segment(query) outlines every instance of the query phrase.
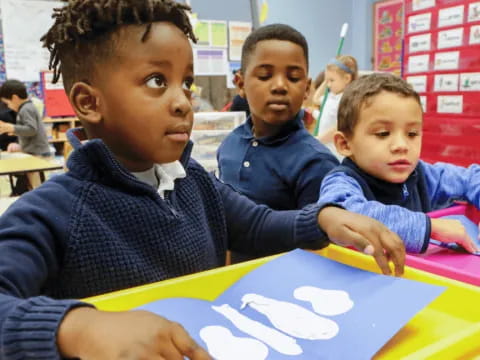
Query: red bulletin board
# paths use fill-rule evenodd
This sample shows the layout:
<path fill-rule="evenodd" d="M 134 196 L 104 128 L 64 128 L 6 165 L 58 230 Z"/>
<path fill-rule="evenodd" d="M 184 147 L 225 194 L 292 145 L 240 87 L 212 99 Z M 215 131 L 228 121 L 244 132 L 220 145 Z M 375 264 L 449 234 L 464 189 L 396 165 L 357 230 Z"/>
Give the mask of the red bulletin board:
<path fill-rule="evenodd" d="M 403 17 L 403 0 L 385 0 L 374 3 L 373 9 L 374 13 L 373 19 L 374 25 L 373 37 L 374 49 L 373 59 L 374 57 L 374 70 L 390 72 L 400 75 L 401 71 L 402 55 Z"/>
<path fill-rule="evenodd" d="M 424 129 L 422 159 L 431 162 L 442 161 L 464 166 L 474 163 L 480 163 L 480 0 L 405 0 L 405 24 L 403 76 L 421 96 L 424 107 Z"/>
<path fill-rule="evenodd" d="M 63 83 L 60 79 L 56 84 L 52 84 L 53 72 L 48 71 L 44 71 L 40 73 L 44 91 L 45 115 L 48 117 L 55 117 L 74 116 L 75 113 L 70 103 L 63 87 Z"/>

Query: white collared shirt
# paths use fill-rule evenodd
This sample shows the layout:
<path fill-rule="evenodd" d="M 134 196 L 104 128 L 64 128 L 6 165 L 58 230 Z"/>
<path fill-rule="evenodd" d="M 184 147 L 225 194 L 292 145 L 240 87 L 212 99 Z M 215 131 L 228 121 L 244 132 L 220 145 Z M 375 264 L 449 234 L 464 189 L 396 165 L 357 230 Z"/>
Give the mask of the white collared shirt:
<path fill-rule="evenodd" d="M 174 190 L 175 182 L 176 179 L 182 178 L 186 177 L 186 172 L 182 164 L 178 160 L 170 163 L 160 164 L 155 164 L 152 168 L 142 172 L 131 172 L 135 177 L 141 181 L 146 183 L 156 188 L 159 195 L 163 198 L 165 191 L 170 191 Z"/>

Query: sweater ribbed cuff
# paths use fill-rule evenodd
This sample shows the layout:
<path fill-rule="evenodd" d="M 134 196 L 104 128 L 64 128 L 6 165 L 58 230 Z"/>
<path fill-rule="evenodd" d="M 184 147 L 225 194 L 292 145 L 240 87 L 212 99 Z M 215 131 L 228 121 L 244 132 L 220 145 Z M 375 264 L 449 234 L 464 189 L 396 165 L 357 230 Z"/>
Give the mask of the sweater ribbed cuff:
<path fill-rule="evenodd" d="M 431 235 L 431 220 L 429 216 L 427 215 L 425 215 L 426 221 L 426 225 L 424 241 L 420 251 L 420 253 L 424 253 L 427 249 L 430 241 Z"/>
<path fill-rule="evenodd" d="M 328 238 L 325 232 L 320 227 L 318 223 L 318 215 L 321 209 L 327 205 L 323 204 L 312 204 L 303 208 L 297 216 L 295 220 L 295 239 L 300 242 L 304 243 L 310 247 L 324 247 L 328 242 Z"/>
<path fill-rule="evenodd" d="M 6 319 L 3 325 L 1 332 L 2 336 L 0 344 L 3 351 L 2 358 L 15 360 L 20 359 L 59 359 L 61 358 L 57 348 L 56 337 L 59 325 L 66 313 L 73 308 L 81 306 L 92 306 L 75 300 L 56 300 L 45 297 L 35 297 L 21 302 L 15 309 Z"/>

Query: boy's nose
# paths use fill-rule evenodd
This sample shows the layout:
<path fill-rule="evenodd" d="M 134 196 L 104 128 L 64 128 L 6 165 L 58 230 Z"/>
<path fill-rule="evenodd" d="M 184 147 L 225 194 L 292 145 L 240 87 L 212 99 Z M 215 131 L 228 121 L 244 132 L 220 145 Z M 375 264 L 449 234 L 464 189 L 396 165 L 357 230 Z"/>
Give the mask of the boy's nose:
<path fill-rule="evenodd" d="M 172 115 L 177 116 L 184 116 L 189 113 L 192 109 L 191 101 L 189 95 L 188 97 L 185 93 L 183 89 L 179 90 L 181 91 L 176 91 L 172 96 L 173 98 L 171 104 L 171 111 Z"/>
<path fill-rule="evenodd" d="M 397 136 L 393 138 L 391 145 L 391 151 L 394 152 L 404 152 L 408 151 L 408 143 L 405 138 L 404 136 Z"/>
<path fill-rule="evenodd" d="M 277 76 L 273 78 L 271 90 L 274 93 L 286 93 L 287 91 L 287 83 L 286 79 L 282 76 Z"/>

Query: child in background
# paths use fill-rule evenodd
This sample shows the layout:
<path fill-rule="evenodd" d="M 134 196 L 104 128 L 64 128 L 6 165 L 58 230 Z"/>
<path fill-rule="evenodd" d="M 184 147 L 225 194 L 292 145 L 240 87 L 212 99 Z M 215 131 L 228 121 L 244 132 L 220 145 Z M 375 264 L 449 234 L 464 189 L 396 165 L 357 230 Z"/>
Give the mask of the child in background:
<path fill-rule="evenodd" d="M 401 272 L 404 257 L 398 237 L 377 221 L 333 207 L 314 204 L 299 211 L 277 212 L 255 204 L 214 179 L 190 157 L 192 145 L 189 141 L 193 118 L 190 87 L 193 81 L 193 56 L 189 38 L 195 40 L 186 12 L 187 6 L 167 0 L 71 0 L 54 13 L 54 24 L 42 40 L 50 51 L 55 83 L 61 73 L 71 103 L 84 128 L 67 134 L 76 148 L 68 160 L 69 172 L 57 176 L 17 200 L 0 219 L 0 359 L 56 359 L 60 358 L 103 359 L 131 358 L 136 359 L 211 359 L 180 326 L 154 314 L 142 311 L 104 312 L 74 298 L 82 298 L 217 267 L 224 264 L 226 248 L 255 252 L 271 248 L 287 250 L 299 246 L 318 247 L 327 240 L 319 224 L 333 241 L 346 245 L 355 245 L 374 255 L 384 271 L 388 273 L 387 256 L 392 256 L 397 266 L 396 271 Z M 82 144 L 83 135 L 89 140 Z"/>
<path fill-rule="evenodd" d="M 320 91 L 324 92 L 326 86 L 325 81 L 325 71 L 321 71 L 313 81 L 311 86 L 307 97 L 304 101 L 302 106 L 305 110 L 304 123 L 307 130 L 312 134 L 314 133 L 321 103 L 319 102 L 319 98 L 316 97 L 317 92 Z"/>
<path fill-rule="evenodd" d="M 264 204 L 276 210 L 289 210 L 298 209 L 317 201 L 321 182 L 324 176 L 339 163 L 336 158 L 305 129 L 303 122 L 304 112 L 301 107 L 308 94 L 311 81 L 308 77 L 308 48 L 306 40 L 298 31 L 287 25 L 281 24 L 273 24 L 256 29 L 246 39 L 242 49 L 242 67 L 238 83 L 249 104 L 251 115 L 246 122 L 229 134 L 219 147 L 217 155 L 220 179 L 259 204 Z M 249 259 L 237 254 L 232 254 L 232 260 Z M 275 253 L 274 249 L 260 255 L 269 255 Z"/>
<path fill-rule="evenodd" d="M 405 81 L 391 74 L 372 74 L 359 79 L 347 88 L 340 103 L 338 117 L 338 132 L 334 135 L 335 144 L 339 153 L 346 157 L 340 166 L 325 177 L 321 187 L 320 202 L 336 204 L 346 209 L 372 217 L 382 222 L 402 238 L 408 252 L 419 253 L 426 251 L 430 237 L 443 242 L 456 242 L 472 253 L 477 250 L 460 221 L 448 219 L 431 219 L 424 213 L 448 206 L 454 200 L 465 200 L 480 208 L 480 165 L 472 165 L 468 168 L 443 163 L 429 164 L 419 160 L 421 150 L 423 114 L 419 96 Z"/>
<path fill-rule="evenodd" d="M 8 133 L 19 137 L 19 147 L 16 151 L 22 151 L 33 155 L 44 156 L 50 156 L 51 154 L 47 137 L 42 119 L 35 106 L 28 98 L 27 90 L 24 84 L 17 80 L 8 80 L 0 87 L 0 98 L 9 108 L 17 113 L 16 124 L 13 124 L 0 121 L 0 134 Z"/>
<path fill-rule="evenodd" d="M 342 55 L 333 59 L 327 64 L 325 72 L 325 79 L 326 85 L 329 89 L 329 93 L 323 109 L 320 121 L 317 139 L 328 147 L 337 158 L 341 160 L 342 158 L 338 153 L 333 142 L 333 136 L 337 129 L 337 118 L 338 106 L 344 91 L 349 84 L 358 78 L 358 68 L 357 63 L 354 57 L 347 55 Z"/>

